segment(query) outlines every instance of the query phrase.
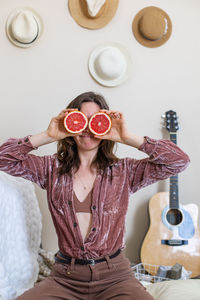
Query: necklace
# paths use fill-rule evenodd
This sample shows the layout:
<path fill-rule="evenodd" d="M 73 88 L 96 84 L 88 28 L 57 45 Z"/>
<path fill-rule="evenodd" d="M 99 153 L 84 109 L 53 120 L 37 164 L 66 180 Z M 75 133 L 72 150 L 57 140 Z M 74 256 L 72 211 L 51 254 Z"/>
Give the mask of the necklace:
<path fill-rule="evenodd" d="M 78 174 L 76 174 L 80 181 L 82 185 L 84 190 L 88 189 L 87 188 Z"/>
<path fill-rule="evenodd" d="M 78 173 L 75 174 L 76 174 L 83 187 L 83 189 L 86 190 L 88 186 L 88 184 L 86 186 L 80 177 Z M 95 178 L 96 178 L 96 175 L 95 175 Z M 94 184 L 94 181 L 93 181 L 93 184 Z M 95 180 L 95 179 L 94 179 Z M 89 186 L 90 186 L 90 185 Z"/>

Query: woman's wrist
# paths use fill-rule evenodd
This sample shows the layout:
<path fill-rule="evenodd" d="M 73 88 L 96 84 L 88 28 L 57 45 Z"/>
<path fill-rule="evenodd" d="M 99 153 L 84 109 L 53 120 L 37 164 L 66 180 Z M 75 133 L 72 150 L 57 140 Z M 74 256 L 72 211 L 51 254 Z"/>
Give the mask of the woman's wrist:
<path fill-rule="evenodd" d="M 36 148 L 40 146 L 48 144 L 56 141 L 56 140 L 48 135 L 47 131 L 43 131 L 45 132 L 42 132 L 38 134 L 33 135 L 29 137 L 30 141 L 34 148 L 35 146 Z"/>
<path fill-rule="evenodd" d="M 131 146 L 135 148 L 140 148 L 140 147 L 144 142 L 145 140 L 143 136 L 138 136 L 134 134 L 129 134 L 126 138 L 124 142 L 124 144 Z"/>

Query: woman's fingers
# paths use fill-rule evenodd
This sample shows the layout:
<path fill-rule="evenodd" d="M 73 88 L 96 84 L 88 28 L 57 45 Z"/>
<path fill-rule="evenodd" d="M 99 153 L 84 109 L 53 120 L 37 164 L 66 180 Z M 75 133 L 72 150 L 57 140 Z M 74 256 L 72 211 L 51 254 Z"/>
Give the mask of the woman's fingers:
<path fill-rule="evenodd" d="M 72 111 L 76 111 L 79 110 L 75 108 L 73 109 L 64 109 L 60 112 L 59 116 L 61 113 L 62 115 L 68 113 Z"/>
<path fill-rule="evenodd" d="M 124 116 L 123 115 L 120 111 L 111 110 L 107 110 L 101 109 L 100 112 L 103 112 L 109 115 L 111 118 L 116 119 L 120 119 Z"/>
<path fill-rule="evenodd" d="M 122 113 L 118 111 L 116 111 L 112 113 L 113 118 L 116 119 L 121 119 L 122 117 Z"/>
<path fill-rule="evenodd" d="M 77 111 L 79 109 L 63 109 L 58 115 L 56 118 L 59 119 L 59 120 L 64 118 L 69 112 L 73 111 Z"/>

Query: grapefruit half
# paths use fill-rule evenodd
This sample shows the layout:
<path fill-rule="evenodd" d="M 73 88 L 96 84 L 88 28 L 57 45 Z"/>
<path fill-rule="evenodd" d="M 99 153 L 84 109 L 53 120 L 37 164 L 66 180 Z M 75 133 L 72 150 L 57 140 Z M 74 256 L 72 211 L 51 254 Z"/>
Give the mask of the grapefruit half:
<path fill-rule="evenodd" d="M 88 121 L 87 117 L 80 111 L 72 111 L 67 114 L 64 119 L 64 125 L 67 131 L 71 133 L 79 133 L 81 132 L 87 127 Z"/>
<path fill-rule="evenodd" d="M 111 120 L 110 116 L 103 112 L 100 112 L 96 113 L 90 118 L 89 123 L 88 125 L 91 132 L 95 135 L 104 135 L 108 133 L 110 131 L 112 123 Z"/>

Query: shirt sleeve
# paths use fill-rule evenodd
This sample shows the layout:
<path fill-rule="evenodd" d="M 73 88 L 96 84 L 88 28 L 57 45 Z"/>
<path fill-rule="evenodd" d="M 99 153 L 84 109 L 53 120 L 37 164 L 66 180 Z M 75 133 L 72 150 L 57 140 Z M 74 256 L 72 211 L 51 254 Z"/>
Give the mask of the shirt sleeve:
<path fill-rule="evenodd" d="M 3 171 L 13 176 L 22 177 L 33 182 L 37 183 L 41 188 L 46 189 L 46 183 L 48 170 L 49 160 L 50 156 L 38 156 L 29 154 L 29 152 L 38 148 L 34 148 L 29 139 L 29 137 L 26 137 L 22 139 L 14 139 L 12 138 L 8 140 L 0 146 L 0 171 Z"/>
<path fill-rule="evenodd" d="M 135 192 L 141 188 L 161 180 L 167 179 L 169 177 L 177 174 L 185 169 L 189 165 L 190 160 L 187 154 L 182 151 L 179 147 L 169 140 L 155 140 L 145 136 L 145 142 L 140 146 L 139 150 L 145 152 L 148 156 L 147 158 L 139 160 L 133 159 L 127 159 L 127 163 L 129 180 L 129 187 L 131 192 Z"/>

